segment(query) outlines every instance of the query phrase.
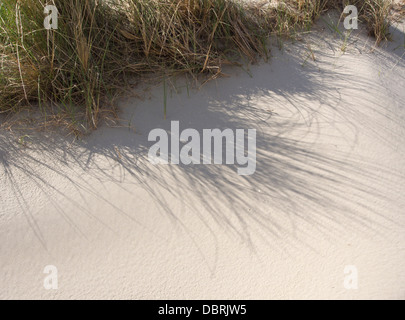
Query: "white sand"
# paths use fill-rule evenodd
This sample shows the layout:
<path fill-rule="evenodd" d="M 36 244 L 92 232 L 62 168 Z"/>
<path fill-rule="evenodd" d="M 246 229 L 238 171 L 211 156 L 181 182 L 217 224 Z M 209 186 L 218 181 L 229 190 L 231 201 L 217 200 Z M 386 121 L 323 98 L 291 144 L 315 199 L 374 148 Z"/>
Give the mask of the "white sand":
<path fill-rule="evenodd" d="M 103 128 L 76 144 L 71 145 L 54 134 L 30 144 L 28 149 L 21 149 L 9 133 L 0 131 L 0 298 L 110 298 L 203 299 L 336 298 L 340 299 L 381 298 L 405 299 L 405 89 L 404 33 L 394 28 L 394 42 L 370 52 L 373 40 L 362 35 L 351 35 L 345 55 L 340 49 L 343 41 L 323 30 L 294 45 L 286 45 L 283 52 L 273 49 L 271 62 L 249 67 L 252 76 L 240 69 L 232 69 L 230 78 L 219 79 L 188 95 L 185 86 L 168 99 L 168 120 L 163 120 L 163 90 L 161 85 L 144 94 L 151 99 L 126 99 L 121 116 L 136 132 L 127 128 Z M 180 128 L 256 128 L 258 153 L 256 174 L 247 177 L 237 176 L 234 166 L 151 166 L 146 157 L 148 147 L 147 134 L 154 128 L 170 128 L 170 120 L 180 120 Z M 45 265 L 54 265 L 58 268 L 59 290 L 44 290 Z M 344 289 L 344 267 L 353 264 L 358 270 L 358 290 Z M 311 60 L 307 42 L 312 47 L 316 60 Z"/>

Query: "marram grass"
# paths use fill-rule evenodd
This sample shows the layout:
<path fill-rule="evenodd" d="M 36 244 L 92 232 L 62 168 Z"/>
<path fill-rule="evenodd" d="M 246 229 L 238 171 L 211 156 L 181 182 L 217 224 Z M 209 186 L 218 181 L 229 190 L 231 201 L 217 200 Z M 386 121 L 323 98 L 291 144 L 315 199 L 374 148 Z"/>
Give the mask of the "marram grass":
<path fill-rule="evenodd" d="M 84 120 L 91 127 L 97 127 L 102 107 L 122 86 L 123 78 L 149 74 L 189 73 L 194 76 L 204 73 L 213 79 L 221 74 L 222 66 L 236 61 L 240 56 L 253 62 L 260 58 L 267 58 L 266 40 L 271 33 L 285 37 L 300 28 L 309 27 L 322 12 L 332 8 L 343 8 L 349 1 L 327 0 L 287 0 L 285 5 L 267 6 L 262 2 L 255 2 L 232 0 L 55 0 L 51 1 L 31 0 L 1 0 L 0 7 L 0 113 L 15 113 L 25 106 L 36 108 L 52 105 L 57 106 L 58 110 L 72 120 Z M 378 42 L 386 38 L 388 33 L 388 16 L 391 0 L 357 0 L 355 4 L 360 8 L 362 17 L 368 25 L 370 32 Z M 44 25 L 44 5 L 55 5 L 59 11 L 58 30 L 45 30 Z"/>

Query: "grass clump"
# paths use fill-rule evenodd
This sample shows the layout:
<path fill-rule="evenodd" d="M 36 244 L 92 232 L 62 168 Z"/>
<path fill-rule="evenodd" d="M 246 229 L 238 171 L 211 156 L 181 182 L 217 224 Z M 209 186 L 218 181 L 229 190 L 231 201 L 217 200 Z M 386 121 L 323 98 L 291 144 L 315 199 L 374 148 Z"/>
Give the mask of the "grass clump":
<path fill-rule="evenodd" d="M 341 8 L 348 2 L 340 0 L 288 0 L 271 7 L 268 2 L 255 2 L 230 0 L 24 0 L 1 0 L 0 8 L 0 113 L 16 112 L 23 106 L 36 106 L 40 108 L 51 105 L 74 122 L 84 119 L 90 127 L 97 127 L 102 105 L 122 87 L 123 79 L 129 76 L 137 76 L 147 73 L 169 74 L 178 73 L 189 73 L 195 77 L 202 73 L 214 78 L 221 74 L 221 68 L 224 64 L 235 63 L 241 56 L 252 62 L 261 57 L 267 57 L 266 41 L 271 32 L 284 37 L 304 28 L 309 29 L 315 19 L 324 12 L 332 8 Z M 355 4 L 378 42 L 387 37 L 390 0 L 357 0 Z M 48 30 L 44 28 L 44 5 L 55 5 L 58 9 L 58 30 Z"/>
<path fill-rule="evenodd" d="M 390 15 L 391 9 L 393 5 L 393 1 L 381 0 L 370 0 L 365 2 L 363 9 L 363 17 L 367 24 L 370 35 L 375 37 L 378 45 L 382 40 L 387 40 L 389 37 Z"/>
<path fill-rule="evenodd" d="M 370 35 L 375 37 L 378 44 L 382 41 L 388 39 L 390 20 L 390 11 L 392 7 L 392 0 L 299 0 L 288 0 L 286 1 L 276 1 L 273 5 L 269 5 L 268 1 L 261 2 L 261 9 L 262 19 L 266 20 L 271 27 L 272 32 L 284 37 L 288 37 L 300 30 L 304 29 L 309 30 L 316 19 L 322 14 L 332 9 L 338 9 L 341 13 L 347 5 L 355 5 L 358 9 L 359 19 L 363 21 L 367 26 Z"/>
<path fill-rule="evenodd" d="M 1 26 L 0 33 L 1 45 L 0 49 L 2 69 L 0 75 L 0 108 L 4 111 L 15 111 L 20 105 L 35 103 L 42 105 L 48 102 L 55 102 L 68 113 L 72 113 L 75 105 L 84 105 L 87 118 L 91 124 L 95 127 L 102 97 L 114 87 L 116 78 L 122 72 L 122 68 L 118 62 L 125 57 L 125 46 L 116 29 L 120 19 L 119 14 L 102 1 L 60 0 L 49 2 L 59 9 L 58 30 L 45 30 L 44 25 L 44 9 L 45 3 L 35 0 L 26 0 L 22 1 L 4 0 L 1 7 Z"/>
<path fill-rule="evenodd" d="M 265 56 L 267 51 L 264 46 L 266 33 L 239 3 L 228 0 L 109 0 L 54 0 L 47 3 L 36 0 L 3 0 L 0 9 L 1 24 L 0 29 L 0 108 L 1 112 L 16 111 L 22 105 L 31 104 L 44 105 L 50 102 L 55 103 L 66 112 L 77 118 L 77 110 L 74 106 L 83 105 L 86 118 L 91 126 L 96 127 L 103 99 L 122 85 L 123 76 L 159 71 L 219 74 L 223 64 L 243 55 L 253 61 L 258 55 Z M 45 4 L 55 5 L 59 10 L 58 30 L 45 30 L 43 25 Z"/>

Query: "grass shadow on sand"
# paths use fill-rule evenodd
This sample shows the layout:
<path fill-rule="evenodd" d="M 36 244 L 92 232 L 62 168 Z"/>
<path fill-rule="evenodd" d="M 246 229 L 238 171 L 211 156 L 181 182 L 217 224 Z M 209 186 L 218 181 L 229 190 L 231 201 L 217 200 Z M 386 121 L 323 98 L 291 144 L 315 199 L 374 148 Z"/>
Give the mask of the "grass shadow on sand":
<path fill-rule="evenodd" d="M 149 201 L 159 213 L 188 230 L 189 216 L 195 216 L 215 238 L 218 227 L 230 236 L 235 236 L 253 248 L 258 240 L 271 243 L 273 238 L 288 235 L 299 241 L 305 229 L 300 227 L 308 224 L 319 231 L 320 236 L 338 241 L 340 234 L 349 230 L 377 234 L 379 229 L 396 222 L 388 210 L 400 210 L 396 200 L 400 192 L 399 186 L 392 182 L 392 176 L 404 182 L 404 173 L 374 161 L 358 152 L 364 137 L 369 136 L 383 146 L 392 144 L 392 132 L 388 135 L 385 122 L 401 128 L 403 121 L 394 112 L 395 108 L 386 108 L 380 98 L 387 95 L 387 90 L 391 90 L 392 101 L 402 96 L 397 86 L 390 87 L 375 82 L 368 74 L 374 71 L 351 72 L 354 64 L 336 63 L 333 50 L 314 49 L 316 60 L 302 65 L 306 47 L 303 43 L 294 51 L 277 52 L 270 63 L 251 67 L 254 77 L 242 73 L 237 76 L 212 82 L 188 97 L 184 90 L 168 100 L 168 120 L 162 120 L 162 87 L 152 89 L 153 100 L 129 100 L 124 102 L 122 118 L 130 123 L 137 131 L 127 128 L 102 128 L 81 141 L 71 144 L 65 138 L 49 133 L 31 136 L 32 143 L 25 148 L 16 143 L 16 138 L 7 133 L 0 133 L 0 169 L 4 189 L 0 193 L 2 204 L 9 197 L 14 197 L 19 206 L 14 209 L 23 213 L 45 248 L 48 244 L 36 220 L 29 194 L 24 189 L 28 186 L 50 211 L 57 213 L 81 236 L 86 237 L 76 216 L 71 215 L 73 209 L 84 213 L 104 224 L 93 207 L 91 199 L 98 201 L 104 209 L 123 216 L 133 223 L 143 225 L 135 209 L 130 210 L 116 200 L 117 195 L 131 203 Z M 147 141 L 148 132 L 155 128 L 170 129 L 170 120 L 180 120 L 180 129 L 193 128 L 200 132 L 206 128 L 257 128 L 257 169 L 253 176 L 237 176 L 236 166 L 206 165 L 186 166 L 182 165 L 152 166 L 147 158 L 148 148 L 153 144 Z M 147 191 L 148 199 L 140 198 L 136 190 Z M 403 81 L 403 74 L 399 72 L 390 81 Z M 363 61 L 365 69 L 373 62 L 366 57 Z M 403 136 L 397 135 L 398 144 L 405 142 Z M 373 89 L 372 94 L 366 95 L 359 93 Z M 157 214 L 151 207 L 150 214 Z M 8 216 L 14 212 L 2 212 Z"/>

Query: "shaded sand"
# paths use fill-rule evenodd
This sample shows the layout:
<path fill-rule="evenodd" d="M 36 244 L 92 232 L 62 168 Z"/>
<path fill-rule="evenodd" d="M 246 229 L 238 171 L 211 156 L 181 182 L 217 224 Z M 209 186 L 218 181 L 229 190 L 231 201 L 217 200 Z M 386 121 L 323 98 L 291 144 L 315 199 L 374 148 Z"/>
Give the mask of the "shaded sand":
<path fill-rule="evenodd" d="M 122 128 L 102 128 L 76 144 L 52 134 L 28 138 L 29 148 L 21 148 L 10 133 L 0 132 L 0 298 L 119 298 L 190 299 L 349 298 L 405 298 L 405 74 L 403 25 L 393 28 L 394 41 L 371 52 L 372 39 L 356 32 L 349 39 L 346 54 L 341 51 L 343 40 L 327 31 L 325 25 L 319 24 L 318 31 L 293 45 L 285 43 L 283 51 L 273 48 L 270 62 L 227 71 L 233 76 L 216 80 L 189 94 L 183 82 L 172 83 L 168 100 L 168 120 L 163 120 L 163 89 L 160 85 L 145 92 L 144 100 L 128 99 L 122 102 Z M 236 166 L 152 166 L 147 159 L 149 131 L 155 128 L 170 129 L 170 120 L 180 120 L 180 129 L 229 128 L 257 128 L 257 172 L 251 176 L 237 176 Z M 59 290 L 43 289 L 45 265 L 54 265 L 58 268 Z M 353 264 L 358 270 L 358 290 L 344 289 L 344 267 Z"/>

